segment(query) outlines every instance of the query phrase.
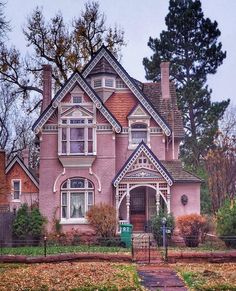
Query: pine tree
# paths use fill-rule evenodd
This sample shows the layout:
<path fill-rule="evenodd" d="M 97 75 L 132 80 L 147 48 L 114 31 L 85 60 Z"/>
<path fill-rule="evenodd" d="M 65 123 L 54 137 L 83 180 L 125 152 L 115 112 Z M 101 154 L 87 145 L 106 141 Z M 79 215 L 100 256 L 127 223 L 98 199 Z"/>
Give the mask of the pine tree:
<path fill-rule="evenodd" d="M 212 144 L 214 136 L 218 128 L 218 122 L 222 117 L 229 103 L 229 100 L 220 102 L 211 102 L 211 91 L 206 84 L 208 74 L 215 74 L 218 68 L 226 57 L 226 52 L 222 50 L 222 45 L 218 40 L 221 34 L 216 21 L 212 22 L 209 18 L 205 18 L 199 0 L 170 0 L 169 11 L 165 19 L 167 30 L 161 32 L 160 38 L 150 38 L 148 44 L 154 53 L 150 59 L 144 57 L 143 62 L 146 73 L 146 79 L 155 81 L 160 78 L 160 65 L 161 61 L 171 61 L 170 74 L 175 81 L 177 86 L 177 90 L 179 107 L 183 113 L 186 136 L 184 144 L 182 148 L 182 156 L 187 163 L 197 167 L 202 156 L 204 156 Z"/>

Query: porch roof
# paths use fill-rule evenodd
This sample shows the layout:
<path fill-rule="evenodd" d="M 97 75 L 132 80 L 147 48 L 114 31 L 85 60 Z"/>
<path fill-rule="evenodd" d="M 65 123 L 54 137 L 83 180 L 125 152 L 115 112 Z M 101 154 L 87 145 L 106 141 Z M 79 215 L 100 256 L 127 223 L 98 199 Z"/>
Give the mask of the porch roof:
<path fill-rule="evenodd" d="M 169 186 L 173 185 L 174 180 L 169 172 L 165 167 L 145 143 L 142 141 L 138 146 L 134 152 L 132 153 L 123 166 L 117 174 L 113 180 L 113 184 L 116 188 L 125 175 L 129 170 L 134 163 L 142 152 L 146 155 L 148 159 L 152 162 L 156 169 L 164 179 L 165 179 Z"/>
<path fill-rule="evenodd" d="M 179 183 L 201 183 L 202 181 L 199 177 L 191 173 L 183 168 L 181 161 L 177 160 L 179 161 L 174 160 L 176 161 L 161 161 L 161 162 L 163 165 L 171 175 L 174 180 L 174 182 Z"/>

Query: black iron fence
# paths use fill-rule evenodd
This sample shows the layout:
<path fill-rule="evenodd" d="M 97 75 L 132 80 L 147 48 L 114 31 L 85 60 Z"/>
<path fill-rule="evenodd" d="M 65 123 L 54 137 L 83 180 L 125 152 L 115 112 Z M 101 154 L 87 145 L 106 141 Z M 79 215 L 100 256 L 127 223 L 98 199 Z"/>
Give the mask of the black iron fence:
<path fill-rule="evenodd" d="M 66 236 L 60 237 L 60 236 L 52 238 L 46 236 L 38 238 L 14 239 L 8 241 L 1 239 L 0 242 L 0 256 L 8 255 L 39 256 L 44 256 L 68 253 L 125 253 L 132 256 L 134 261 L 144 263 L 156 263 L 164 260 L 168 261 L 168 257 L 174 253 L 183 254 L 194 252 L 222 252 L 220 253 L 236 252 L 236 236 L 227 236 L 219 237 L 209 234 L 204 237 L 175 237 L 171 239 L 166 238 L 165 244 L 157 245 L 157 244 L 152 234 L 145 233 L 143 234 L 133 234 L 131 241 L 131 246 L 127 247 L 120 237 L 115 237 L 105 238 L 93 236 L 82 240 L 79 236 L 75 236 L 71 241 Z"/>
<path fill-rule="evenodd" d="M 85 240 L 87 241 L 80 241 L 78 237 L 72 241 L 62 240 L 60 238 L 56 239 L 51 239 L 46 236 L 36 239 L 13 239 L 11 242 L 0 240 L 0 255 L 13 255 L 36 256 L 44 256 L 56 254 L 69 253 L 127 253 L 131 254 L 131 248 L 126 248 L 124 242 L 121 241 L 120 237 L 112 237 L 108 238 L 98 237 L 94 236 Z"/>

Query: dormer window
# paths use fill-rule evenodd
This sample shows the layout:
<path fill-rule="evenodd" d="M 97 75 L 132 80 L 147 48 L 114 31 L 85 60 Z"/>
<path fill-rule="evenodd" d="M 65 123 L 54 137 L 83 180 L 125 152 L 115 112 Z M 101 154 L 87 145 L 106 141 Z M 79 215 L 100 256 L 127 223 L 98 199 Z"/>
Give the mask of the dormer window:
<path fill-rule="evenodd" d="M 123 89 L 127 88 L 126 84 L 124 83 L 122 79 L 118 78 L 116 80 L 116 88 L 119 89 Z"/>
<path fill-rule="evenodd" d="M 114 86 L 114 79 L 110 78 L 105 78 L 105 87 L 109 87 L 113 88 Z"/>
<path fill-rule="evenodd" d="M 102 78 L 98 79 L 94 79 L 93 83 L 94 87 L 94 88 L 98 88 L 102 87 Z"/>
<path fill-rule="evenodd" d="M 130 149 L 134 149 L 142 142 L 146 143 L 150 148 L 150 115 L 145 111 L 141 105 L 137 105 L 131 112 L 128 117 L 129 123 L 129 144 L 128 148 Z"/>
<path fill-rule="evenodd" d="M 114 88 L 115 86 L 115 79 L 116 78 L 103 76 L 99 78 L 94 78 L 93 81 L 93 87 L 96 88 Z"/>
<path fill-rule="evenodd" d="M 131 125 L 131 140 L 133 145 L 137 145 L 143 141 L 143 142 L 147 143 L 147 125 L 145 124 L 140 123 L 136 123 Z"/>

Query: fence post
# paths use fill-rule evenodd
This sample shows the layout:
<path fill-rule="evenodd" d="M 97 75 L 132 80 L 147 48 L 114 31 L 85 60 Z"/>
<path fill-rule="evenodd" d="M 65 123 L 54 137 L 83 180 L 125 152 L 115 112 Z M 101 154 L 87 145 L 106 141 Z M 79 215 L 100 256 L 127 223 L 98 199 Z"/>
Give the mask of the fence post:
<path fill-rule="evenodd" d="M 47 254 L 47 238 L 48 237 L 44 236 L 44 255 L 46 258 Z"/>
<path fill-rule="evenodd" d="M 132 237 L 131 241 L 132 240 L 131 244 L 131 248 L 132 262 L 134 259 L 134 247 L 133 243 L 134 239 L 133 237 Z"/>
<path fill-rule="evenodd" d="M 151 260 L 151 254 L 150 252 L 151 250 L 150 251 L 151 247 L 150 235 L 148 237 L 148 241 L 149 255 L 149 265 Z"/>

